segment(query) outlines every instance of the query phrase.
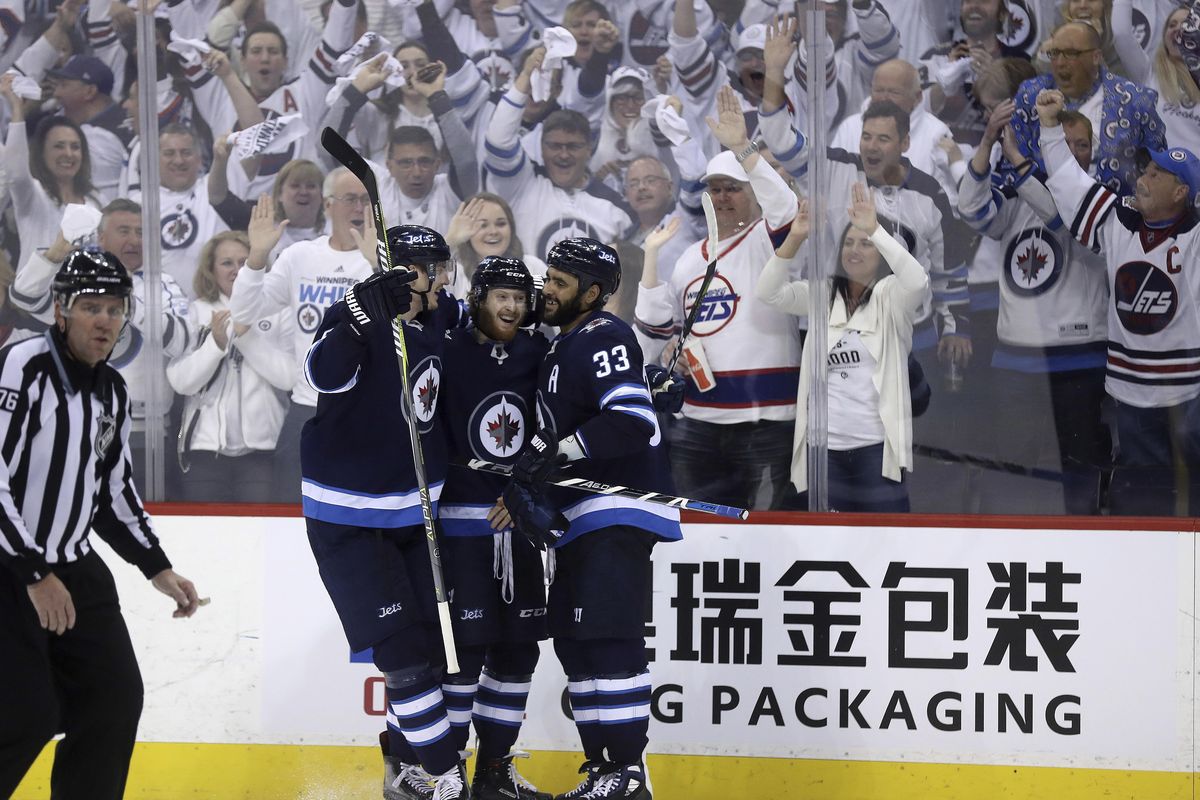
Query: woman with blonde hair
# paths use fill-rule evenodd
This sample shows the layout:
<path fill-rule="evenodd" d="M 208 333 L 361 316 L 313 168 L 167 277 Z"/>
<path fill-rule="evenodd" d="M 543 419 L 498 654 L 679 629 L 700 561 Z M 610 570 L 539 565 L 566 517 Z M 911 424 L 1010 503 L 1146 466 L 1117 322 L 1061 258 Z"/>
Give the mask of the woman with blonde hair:
<path fill-rule="evenodd" d="M 233 324 L 228 305 L 234 281 L 249 252 L 249 237 L 239 230 L 218 233 L 203 246 L 193 284 L 197 299 L 190 305 L 198 332 L 194 349 L 171 363 L 166 372 L 173 390 L 186 398 L 177 446 L 180 469 L 186 474 L 181 483 L 182 500 L 217 502 L 270 502 L 282 499 L 274 480 L 273 451 L 286 414 L 286 393 L 295 382 L 290 311 L 285 310 L 249 326 Z"/>
<path fill-rule="evenodd" d="M 1181 31 L 1189 13 L 1188 8 L 1182 7 L 1174 10 L 1167 18 L 1162 37 L 1153 61 L 1153 71 L 1147 85 L 1159 92 L 1157 110 L 1167 129 L 1166 136 L 1168 145 L 1172 147 L 1183 147 L 1195 153 L 1200 151 L 1200 87 L 1193 78 L 1181 54 Z"/>

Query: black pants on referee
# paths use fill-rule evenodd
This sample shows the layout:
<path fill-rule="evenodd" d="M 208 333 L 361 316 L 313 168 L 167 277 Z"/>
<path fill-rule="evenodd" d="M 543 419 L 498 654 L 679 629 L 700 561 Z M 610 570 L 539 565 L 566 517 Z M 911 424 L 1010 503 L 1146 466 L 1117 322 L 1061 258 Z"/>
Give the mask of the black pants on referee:
<path fill-rule="evenodd" d="M 143 684 L 127 628 L 122 617 L 112 574 L 94 551 L 73 564 L 56 566 L 54 571 L 71 593 L 77 616 L 75 627 L 59 636 L 41 629 L 25 586 L 6 569 L 0 567 L 0 798 L 9 798 L 47 742 L 57 733 L 66 733 L 56 747 L 51 780 L 51 800 L 119 800 L 123 795 L 143 699 Z"/>

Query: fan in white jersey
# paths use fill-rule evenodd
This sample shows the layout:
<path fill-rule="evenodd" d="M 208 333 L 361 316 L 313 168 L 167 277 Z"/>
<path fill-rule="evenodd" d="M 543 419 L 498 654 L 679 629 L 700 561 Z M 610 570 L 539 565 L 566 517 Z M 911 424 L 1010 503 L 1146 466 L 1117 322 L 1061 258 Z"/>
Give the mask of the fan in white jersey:
<path fill-rule="evenodd" d="M 462 198 L 477 191 L 478 170 L 472 138 L 463 123 L 461 115 L 445 91 L 446 67 L 440 62 L 429 63 L 412 77 L 411 83 L 427 101 L 437 121 L 442 139 L 450 156 L 450 170 L 443 173 L 441 154 L 436 140 L 425 127 L 405 125 L 396 127 L 389 133 L 386 166 L 373 160 L 368 161 L 377 179 L 385 219 L 402 224 L 414 224 L 444 231 Z M 383 84 L 387 75 L 386 69 L 375 69 L 371 65 L 363 69 L 331 109 L 327 124 L 346 137 L 355 121 L 356 111 L 366 102 L 367 94 Z M 333 166 L 332 159 L 325 155 L 326 166 Z"/>
<path fill-rule="evenodd" d="M 788 473 L 792 452 L 792 434 L 800 359 L 800 336 L 796 319 L 761 302 L 753 291 L 761 270 L 785 235 L 797 209 L 797 197 L 749 141 L 739 99 L 728 86 L 718 94 L 720 119 L 709 127 L 729 150 L 713 158 L 704 177 L 716 214 L 719 237 L 716 254 L 705 239 L 684 251 L 666 284 L 644 273 L 635 310 L 637 336 L 648 363 L 671 354 L 663 352 L 696 302 L 702 305 L 688 345 L 702 348 L 715 380 L 713 388 L 702 391 L 698 379 L 687 380 L 682 417 L 671 429 L 673 474 L 680 493 L 743 507 L 754 505 L 765 472 L 769 472 L 769 505 L 776 509 L 792 502 Z M 717 259 L 717 271 L 704 297 L 697 297 L 709 261 Z"/>
<path fill-rule="evenodd" d="M 159 170 L 160 180 L 159 197 L 161 260 L 162 270 L 176 281 L 193 300 L 193 280 L 201 249 L 215 234 L 229 228 L 209 203 L 208 184 L 200 175 L 202 157 L 196 132 L 174 122 L 163 128 L 159 135 Z M 142 193 L 139 189 L 130 199 L 142 203 Z"/>
<path fill-rule="evenodd" d="M 523 242 L 540 258 L 555 244 L 567 238 L 588 237 L 604 242 L 618 239 L 633 226 L 633 216 L 622 197 L 589 174 L 587 168 L 591 150 L 591 133 L 586 119 L 576 111 L 556 110 L 542 123 L 541 146 L 544 164 L 539 164 L 527 157 L 518 138 L 523 110 L 530 93 L 532 70 L 539 68 L 545 55 L 543 47 L 528 57 L 522 71 L 496 108 L 487 130 L 486 188 L 505 198 L 512 206 L 518 222 L 518 232 Z"/>
<path fill-rule="evenodd" d="M 312 134 L 289 144 L 285 152 L 261 155 L 253 179 L 237 165 L 231 165 L 229 172 L 230 185 L 235 193 L 245 198 L 251 198 L 269 190 L 275 175 L 287 162 L 295 158 L 316 159 L 319 125 L 327 110 L 325 97 L 334 82 L 333 66 L 337 58 L 353 41 L 357 0 L 333 0 L 321 42 L 298 77 L 285 82 L 288 54 L 287 42 L 277 26 L 270 22 L 262 22 L 251 27 L 242 43 L 242 63 L 251 93 L 267 118 L 298 113 Z M 187 70 L 199 112 L 214 131 L 233 130 L 235 112 L 213 81 L 212 75 L 198 67 Z"/>
<path fill-rule="evenodd" d="M 1200 217 L 1195 206 L 1200 187 L 1200 159 L 1184 148 L 1141 152 L 1141 171 L 1130 207 L 1122 205 L 1115 194 L 1089 177 L 1071 157 L 1059 119 L 1066 101 L 1060 91 L 1047 89 L 1038 94 L 1036 107 L 1041 124 L 1040 146 L 1050 173 L 1048 184 L 1060 213 L 1075 237 L 1104 256 L 1111 285 L 1111 303 L 1108 315 L 1108 357 L 1106 389 L 1116 405 L 1117 465 L 1127 476 L 1162 471 L 1166 490 L 1174 484 L 1170 471 L 1180 460 L 1191 470 L 1200 468 L 1200 318 L 1200 288 L 1192 267 L 1200 261 Z M 1114 475 L 1113 513 L 1173 513 L 1173 501 L 1159 494 L 1166 506 L 1147 508 L 1144 491 L 1131 494 L 1118 490 L 1124 480 Z M 1125 504 L 1131 495 L 1143 501 L 1135 507 Z M 1191 513 L 1199 511 L 1193 489 Z"/>
<path fill-rule="evenodd" d="M 372 266 L 363 252 L 374 254 L 375 243 L 368 196 L 361 182 L 343 166 L 327 175 L 323 189 L 325 213 L 330 222 L 330 235 L 299 242 L 282 251 L 273 262 L 268 257 L 284 231 L 284 223 L 276 221 L 274 203 L 268 195 L 261 198 L 253 211 L 249 227 L 250 252 L 244 269 L 239 271 L 229 302 L 233 323 L 250 326 L 287 308 L 294 323 L 292 349 L 295 365 L 291 402 L 276 448 L 277 481 L 299 499 L 299 435 L 305 421 L 316 412 L 317 393 L 304 377 L 304 359 L 327 310 L 343 297 L 347 289 L 372 274 Z"/>
<path fill-rule="evenodd" d="M 990 111 L 988 126 L 961 182 L 957 207 L 963 219 L 984 235 L 971 268 L 994 265 L 1000 273 L 996 332 L 998 340 L 985 381 L 987 393 L 976 405 L 984 405 L 989 428 L 996 434 L 993 452 L 999 459 L 1034 465 L 1056 441 L 1062 484 L 1063 507 L 1068 514 L 1096 514 L 1099 506 L 1100 472 L 1111 460 L 1111 436 L 1101 417 L 1104 388 L 1107 294 L 1103 259 L 1075 241 L 1061 220 L 1047 188 L 1017 148 L 1009 123 L 1015 106 L 1010 98 L 996 102 L 976 85 L 976 92 Z M 1090 165 L 1092 150 L 1091 121 L 1077 112 L 1064 112 L 1063 121 L 1074 157 L 1083 169 Z M 1010 477 L 981 475 L 985 511 L 1023 513 L 1034 510 L 1013 506 Z M 1007 187 L 993 164 L 992 151 L 998 137 L 1007 163 L 1021 165 L 1016 183 Z"/>

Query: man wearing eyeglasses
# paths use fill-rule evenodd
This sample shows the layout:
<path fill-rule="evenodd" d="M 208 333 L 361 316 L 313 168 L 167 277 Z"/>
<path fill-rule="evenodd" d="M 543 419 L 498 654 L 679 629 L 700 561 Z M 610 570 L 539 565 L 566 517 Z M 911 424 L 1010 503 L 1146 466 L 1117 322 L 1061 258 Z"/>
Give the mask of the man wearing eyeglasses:
<path fill-rule="evenodd" d="M 1023 82 L 1017 93 L 1011 124 L 1018 147 L 1025 157 L 1035 160 L 1040 170 L 1046 172 L 1039 144 L 1040 126 L 1035 108 L 1037 95 L 1044 89 L 1056 89 L 1064 95 L 1067 108 L 1083 114 L 1091 122 L 1094 138 L 1093 149 L 1097 180 L 1119 195 L 1134 194 L 1138 172 L 1136 156 L 1139 149 L 1165 150 L 1165 127 L 1156 110 L 1157 91 L 1118 77 L 1104 66 L 1099 33 L 1085 23 L 1067 23 L 1058 27 L 1043 54 L 1050 59 L 1051 72 Z"/>
<path fill-rule="evenodd" d="M 497 104 L 486 133 L 485 188 L 502 196 L 511 204 L 517 224 L 517 232 L 526 252 L 545 258 L 552 246 L 568 238 L 587 237 L 606 242 L 621 239 L 633 226 L 633 214 L 621 196 L 593 176 L 587 169 L 592 153 L 592 134 L 587 118 L 578 112 L 560 109 L 552 112 L 542 121 L 540 138 L 541 164 L 528 157 L 520 137 L 523 112 L 532 99 L 532 74 L 540 67 L 545 56 L 545 48 L 539 48 L 527 58 L 521 73 Z"/>
<path fill-rule="evenodd" d="M 341 166 L 327 175 L 323 189 L 325 215 L 332 233 L 307 241 L 297 242 L 280 252 L 272 265 L 269 255 L 283 233 L 287 221 L 275 222 L 274 203 L 269 195 L 262 196 L 253 210 L 248 228 L 250 248 L 244 269 L 239 271 L 230 300 L 231 316 L 235 324 L 250 325 L 289 307 L 294 319 L 293 348 L 296 370 L 290 405 L 276 448 L 276 492 L 280 499 L 299 500 L 300 475 L 299 435 L 304 422 L 316 412 L 317 394 L 304 377 L 304 358 L 326 313 L 356 283 L 371 276 L 373 269 L 364 252 L 374 255 L 375 240 L 369 200 L 365 187 L 350 171 Z"/>
<path fill-rule="evenodd" d="M 634 160 L 629 167 L 625 183 L 625 197 L 637 216 L 638 230 L 630 242 L 641 247 L 649 233 L 669 223 L 672 218 L 680 217 L 684 223 L 679 232 L 659 249 L 658 263 L 660 280 L 668 281 L 676 261 L 689 246 L 701 237 L 691 220 L 694 215 L 684 213 L 680 203 L 676 202 L 677 191 L 674 182 L 663 163 L 653 156 L 644 156 Z"/>

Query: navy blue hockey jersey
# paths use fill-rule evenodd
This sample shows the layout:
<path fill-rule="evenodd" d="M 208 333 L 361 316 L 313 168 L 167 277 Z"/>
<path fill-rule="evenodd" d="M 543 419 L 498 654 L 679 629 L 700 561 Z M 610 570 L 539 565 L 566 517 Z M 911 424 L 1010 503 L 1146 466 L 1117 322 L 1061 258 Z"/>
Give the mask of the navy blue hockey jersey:
<path fill-rule="evenodd" d="M 391 325 L 374 324 L 365 338 L 359 339 L 349 327 L 349 312 L 343 299 L 330 308 L 316 333 L 305 363 L 305 378 L 319 393 L 316 415 L 305 424 L 301 437 L 302 505 L 305 516 L 327 522 L 364 527 L 396 528 L 422 524 L 422 515 L 407 423 L 402 411 L 402 386 Z M 423 451 L 431 498 L 436 505 L 445 477 L 447 462 L 444 434 L 437 412 L 442 376 L 441 349 L 444 335 L 440 326 L 427 327 L 415 321 L 404 323 L 410 373 L 410 389 Z"/>
<path fill-rule="evenodd" d="M 550 345 L 542 334 L 522 331 L 509 344 L 490 341 L 478 342 L 471 327 L 446 333 L 443 356 L 446 369 L 439 412 L 442 416 L 452 460 L 456 461 L 474 458 L 501 464 L 512 465 L 535 429 L 534 404 L 539 368 Z M 439 518 L 446 535 L 489 535 L 494 533 L 486 518 L 509 479 L 504 476 L 457 468 L 448 475 L 439 506 Z"/>
<path fill-rule="evenodd" d="M 553 430 L 558 440 L 574 434 L 587 457 L 567 465 L 568 472 L 600 482 L 664 493 L 674 492 L 662 436 L 645 378 L 641 349 L 630 326 L 608 312 L 596 312 L 578 326 L 554 339 L 540 369 L 537 396 L 538 425 Z M 605 527 L 623 525 L 641 528 L 668 540 L 681 539 L 678 509 L 610 495 L 581 495 L 576 491 L 550 487 L 550 497 L 571 523 L 568 533 L 558 542 L 560 546 L 581 535 Z"/>

